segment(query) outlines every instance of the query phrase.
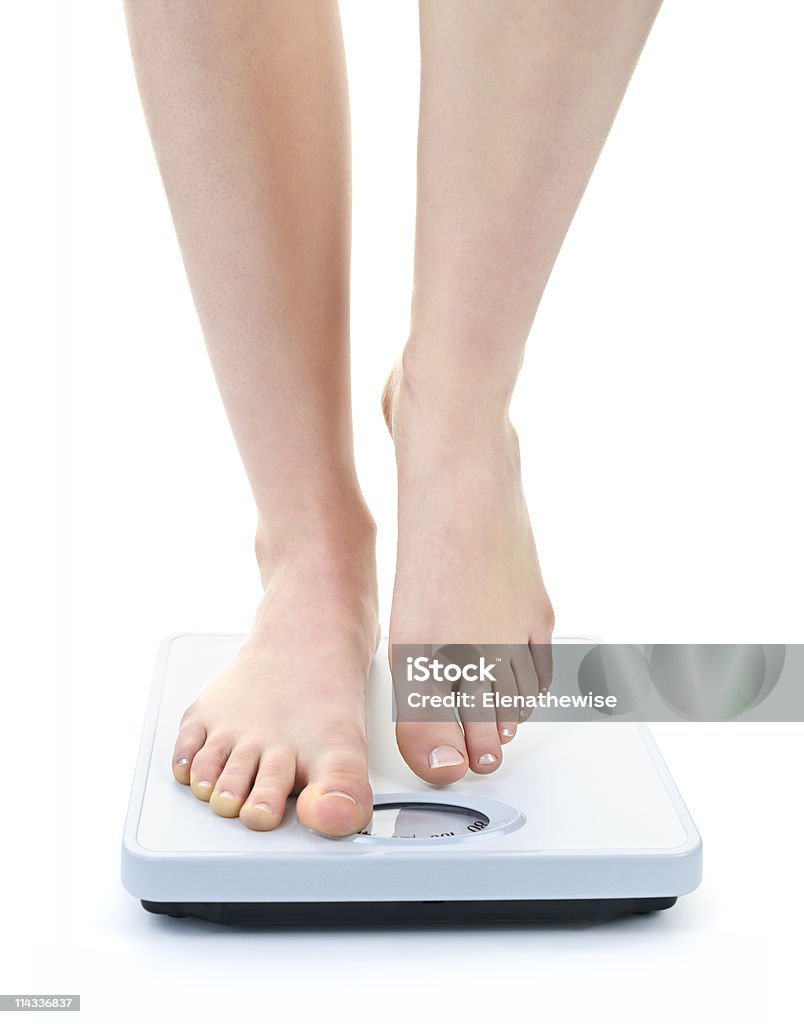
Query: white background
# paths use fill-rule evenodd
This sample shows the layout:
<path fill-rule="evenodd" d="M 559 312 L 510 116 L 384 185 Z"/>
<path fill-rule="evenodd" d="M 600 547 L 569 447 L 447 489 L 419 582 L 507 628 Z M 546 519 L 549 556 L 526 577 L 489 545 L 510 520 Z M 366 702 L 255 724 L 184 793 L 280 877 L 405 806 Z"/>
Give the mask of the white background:
<path fill-rule="evenodd" d="M 137 97 L 120 4 L 108 0 L 28 1 L 0 9 L 2 372 L 2 708 L 0 740 L 3 774 L 0 992 L 81 992 L 89 1020 L 153 1012 L 190 1022 L 281 1005 L 284 1013 L 452 1017 L 519 1014 L 556 1019 L 789 1019 L 784 1003 L 799 996 L 802 725 L 662 725 L 653 730 L 705 839 L 703 888 L 663 915 L 602 928 L 360 936 L 242 934 L 149 918 L 118 884 L 118 847 L 153 658 L 161 635 L 178 630 L 243 631 L 257 599 L 249 495 L 206 359 Z M 802 642 L 801 344 L 802 204 L 800 13 L 793 3 L 678 0 L 663 9 L 556 269 L 533 332 L 515 406 L 537 539 L 560 630 L 590 632 L 618 641 Z M 379 414 L 378 391 L 406 333 L 411 273 L 418 68 L 416 8 L 412 0 L 343 0 L 353 110 L 354 172 L 353 341 L 355 415 L 360 476 L 380 526 L 381 589 L 387 614 L 394 546 L 392 451 Z"/>

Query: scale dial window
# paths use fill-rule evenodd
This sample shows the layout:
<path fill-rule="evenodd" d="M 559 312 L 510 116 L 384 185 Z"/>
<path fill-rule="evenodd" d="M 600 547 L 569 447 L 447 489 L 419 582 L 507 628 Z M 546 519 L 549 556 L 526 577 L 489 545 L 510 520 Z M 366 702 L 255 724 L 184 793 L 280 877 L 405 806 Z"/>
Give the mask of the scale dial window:
<path fill-rule="evenodd" d="M 486 814 L 466 807 L 436 803 L 406 803 L 380 804 L 375 806 L 371 822 L 361 835 L 387 839 L 449 839 L 481 832 L 489 826 L 490 820 Z"/>

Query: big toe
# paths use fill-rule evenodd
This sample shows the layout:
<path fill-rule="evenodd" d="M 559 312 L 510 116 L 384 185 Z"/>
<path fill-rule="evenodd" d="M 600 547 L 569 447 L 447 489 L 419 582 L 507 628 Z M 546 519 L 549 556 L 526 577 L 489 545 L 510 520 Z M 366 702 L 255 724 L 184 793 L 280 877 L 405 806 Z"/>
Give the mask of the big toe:
<path fill-rule="evenodd" d="M 296 811 L 299 820 L 309 828 L 324 835 L 338 837 L 354 834 L 364 828 L 371 819 L 373 807 L 372 793 L 368 778 L 367 764 L 364 757 L 336 753 L 319 757 L 308 773 L 309 781 L 297 798 Z"/>
<path fill-rule="evenodd" d="M 464 776 L 469 766 L 463 731 L 457 723 L 398 722 L 396 728 L 397 743 L 404 759 L 413 772 L 426 781 L 436 785 L 452 784 Z"/>

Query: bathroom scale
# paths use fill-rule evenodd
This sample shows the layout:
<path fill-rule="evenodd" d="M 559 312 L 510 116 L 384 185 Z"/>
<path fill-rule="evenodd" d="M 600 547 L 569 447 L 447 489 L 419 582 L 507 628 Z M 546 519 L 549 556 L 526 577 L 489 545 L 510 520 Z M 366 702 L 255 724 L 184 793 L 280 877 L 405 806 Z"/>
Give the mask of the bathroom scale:
<path fill-rule="evenodd" d="M 122 882 L 149 912 L 240 925 L 439 925 L 557 921 L 594 922 L 666 909 L 699 885 L 702 868 L 702 841 L 646 726 L 638 721 L 529 721 L 521 725 L 514 740 L 504 747 L 503 765 L 491 775 L 468 774 L 454 786 L 434 787 L 415 776 L 398 753 L 394 735 L 392 684 L 384 644 L 374 661 L 368 687 L 370 777 L 374 794 L 373 820 L 361 834 L 333 839 L 313 832 L 298 822 L 291 798 L 283 822 L 272 832 L 251 831 L 238 820 L 219 817 L 172 776 L 171 761 L 180 716 L 206 683 L 232 660 L 245 640 L 243 636 L 182 634 L 165 639 L 160 650 L 140 746 L 122 844 Z"/>

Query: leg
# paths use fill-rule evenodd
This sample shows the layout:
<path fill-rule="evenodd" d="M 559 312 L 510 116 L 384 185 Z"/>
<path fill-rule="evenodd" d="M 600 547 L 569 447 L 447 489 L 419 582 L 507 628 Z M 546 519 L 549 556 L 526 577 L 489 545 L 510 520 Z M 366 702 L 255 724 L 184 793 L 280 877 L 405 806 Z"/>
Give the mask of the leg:
<path fill-rule="evenodd" d="M 508 419 L 508 407 L 536 310 L 555 260 L 659 6 L 657 0 L 427 0 L 419 5 L 422 60 L 418 166 L 419 184 L 411 331 L 401 362 L 389 380 L 382 403 L 396 446 L 399 483 L 399 546 L 391 628 L 392 641 L 403 643 L 502 643 L 535 645 L 527 664 L 512 664 L 518 689 L 530 692 L 539 688 L 539 646 L 550 641 L 554 618 L 542 579 L 520 479 L 517 437 Z M 516 722 L 397 725 L 402 754 L 415 772 L 432 782 L 453 782 L 470 768 L 487 773 L 500 765 L 502 744 L 514 737 Z"/>
<path fill-rule="evenodd" d="M 349 114 L 343 48 L 336 0 L 240 0 L 235 4 L 190 0 L 126 0 L 129 34 L 144 108 L 209 354 L 255 498 L 257 513 L 256 555 L 265 592 L 246 643 L 233 664 L 208 686 L 182 719 L 174 756 L 173 774 L 221 816 L 239 816 L 252 829 L 270 829 L 280 822 L 288 793 L 299 789 L 298 815 L 310 827 L 332 834 L 349 834 L 367 823 L 372 810 L 367 771 L 364 699 L 365 680 L 378 640 L 373 523 L 360 492 L 353 464 L 348 355 L 350 212 Z"/>

